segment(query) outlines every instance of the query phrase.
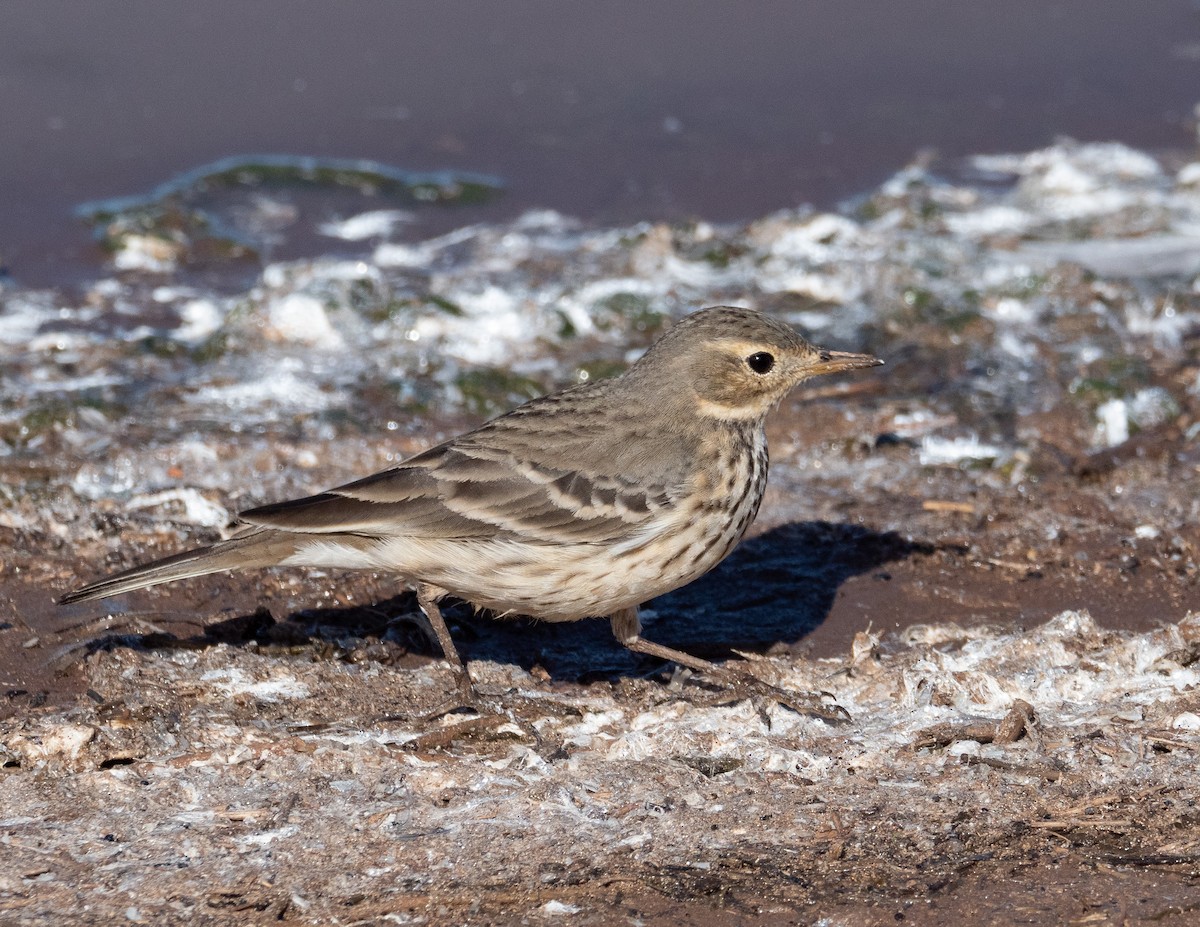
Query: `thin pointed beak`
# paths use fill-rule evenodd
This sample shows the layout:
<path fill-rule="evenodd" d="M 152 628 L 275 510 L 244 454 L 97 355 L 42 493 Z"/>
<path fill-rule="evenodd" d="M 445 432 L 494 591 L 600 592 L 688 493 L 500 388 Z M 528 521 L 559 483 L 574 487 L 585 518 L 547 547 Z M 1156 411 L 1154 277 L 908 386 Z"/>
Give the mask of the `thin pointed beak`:
<path fill-rule="evenodd" d="M 806 372 L 809 376 L 814 376 L 854 369 L 867 368 L 883 365 L 884 361 L 871 355 L 832 351 L 821 351 L 819 361 L 808 368 Z"/>

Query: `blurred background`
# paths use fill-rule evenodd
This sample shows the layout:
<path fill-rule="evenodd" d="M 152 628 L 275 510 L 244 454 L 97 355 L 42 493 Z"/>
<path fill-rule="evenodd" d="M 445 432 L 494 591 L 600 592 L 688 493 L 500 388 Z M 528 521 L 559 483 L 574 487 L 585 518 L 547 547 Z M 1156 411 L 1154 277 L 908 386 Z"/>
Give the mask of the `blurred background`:
<path fill-rule="evenodd" d="M 870 188 L 921 152 L 934 153 L 947 171 L 965 154 L 1038 148 L 1064 135 L 1081 140 L 1115 140 L 1152 150 L 1184 148 L 1194 143 L 1193 108 L 1200 88 L 1200 10 L 1194 0 L 962 3 L 955 0 L 829 3 L 762 0 L 751 5 L 617 2 L 601 6 L 526 2 L 354 3 L 216 0 L 204 3 L 91 1 L 85 4 L 6 3 L 0 39 L 0 258 L 19 282 L 38 285 L 83 279 L 98 259 L 87 230 L 71 211 L 83 202 L 148 193 L 175 176 L 224 157 L 270 154 L 365 158 L 412 171 L 450 168 L 486 173 L 503 181 L 505 193 L 480 212 L 431 220 L 430 231 L 480 218 L 507 218 L 536 205 L 605 224 L 658 219 L 744 220 L 808 202 L 822 208 Z M 275 256 L 309 254 L 320 247 L 294 229 Z M 317 213 L 344 210 L 335 195 L 304 204 Z"/>

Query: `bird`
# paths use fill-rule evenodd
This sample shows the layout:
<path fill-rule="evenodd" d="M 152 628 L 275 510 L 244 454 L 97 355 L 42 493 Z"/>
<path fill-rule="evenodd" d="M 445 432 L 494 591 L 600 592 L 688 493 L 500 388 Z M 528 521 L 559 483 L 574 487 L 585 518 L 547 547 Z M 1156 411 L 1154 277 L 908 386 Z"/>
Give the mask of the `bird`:
<path fill-rule="evenodd" d="M 446 659 L 470 690 L 470 678 L 438 606 L 448 595 L 499 617 L 520 615 L 553 623 L 607 617 L 615 638 L 630 651 L 657 657 L 743 690 L 754 677 L 643 638 L 638 606 L 701 577 L 731 553 L 757 515 L 767 483 L 768 453 L 764 420 L 792 389 L 813 377 L 883 364 L 879 357 L 817 348 L 788 324 L 758 310 L 720 305 L 683 316 L 621 374 L 544 395 L 376 474 L 306 497 L 242 511 L 231 537 L 105 577 L 61 596 L 60 604 L 82 602 L 221 571 L 284 566 L 389 571 L 413 588 Z"/>

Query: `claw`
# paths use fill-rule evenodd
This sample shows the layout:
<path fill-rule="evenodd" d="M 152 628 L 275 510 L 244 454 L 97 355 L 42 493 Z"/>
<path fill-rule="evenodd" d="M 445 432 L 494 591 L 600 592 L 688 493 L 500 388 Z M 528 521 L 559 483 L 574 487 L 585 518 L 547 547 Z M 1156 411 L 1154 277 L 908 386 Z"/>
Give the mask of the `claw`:
<path fill-rule="evenodd" d="M 734 696 L 734 700 L 749 699 L 766 703 L 760 709 L 760 714 L 767 720 L 765 705 L 777 704 L 801 715 L 818 719 L 832 725 L 845 724 L 852 720 L 851 715 L 843 707 L 829 700 L 828 693 L 794 692 L 777 687 L 750 675 L 741 673 L 731 674 L 726 673 L 717 681 Z"/>

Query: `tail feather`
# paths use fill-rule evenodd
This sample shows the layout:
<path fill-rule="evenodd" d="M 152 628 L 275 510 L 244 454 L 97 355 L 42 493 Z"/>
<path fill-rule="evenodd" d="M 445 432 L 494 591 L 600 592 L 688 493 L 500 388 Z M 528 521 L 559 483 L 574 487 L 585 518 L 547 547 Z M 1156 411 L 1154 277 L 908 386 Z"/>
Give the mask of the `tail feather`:
<path fill-rule="evenodd" d="M 63 605 L 111 596 L 172 581 L 228 570 L 273 566 L 295 553 L 299 545 L 297 536 L 277 531 L 256 531 L 249 534 L 143 564 L 86 585 L 61 597 L 58 604 Z"/>

